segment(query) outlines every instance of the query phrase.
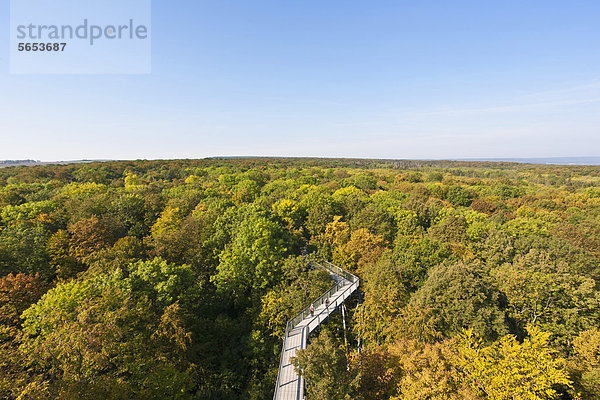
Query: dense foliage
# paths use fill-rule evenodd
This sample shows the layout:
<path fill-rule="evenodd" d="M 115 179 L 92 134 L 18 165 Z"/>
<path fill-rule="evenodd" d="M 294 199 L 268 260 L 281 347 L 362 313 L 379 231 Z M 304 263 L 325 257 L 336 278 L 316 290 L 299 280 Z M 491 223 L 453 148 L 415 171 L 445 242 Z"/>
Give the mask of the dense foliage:
<path fill-rule="evenodd" d="M 309 399 L 600 399 L 600 167 L 437 162 L 292 159 L 211 159 L 179 161 L 138 161 L 0 168 L 0 398 L 42 399 L 266 399 L 272 396 L 285 321 L 332 284 L 327 274 L 310 268 L 301 250 L 331 261 L 361 277 L 361 294 L 350 302 L 345 331 L 341 315 L 334 315 L 295 361 L 306 377 Z"/>

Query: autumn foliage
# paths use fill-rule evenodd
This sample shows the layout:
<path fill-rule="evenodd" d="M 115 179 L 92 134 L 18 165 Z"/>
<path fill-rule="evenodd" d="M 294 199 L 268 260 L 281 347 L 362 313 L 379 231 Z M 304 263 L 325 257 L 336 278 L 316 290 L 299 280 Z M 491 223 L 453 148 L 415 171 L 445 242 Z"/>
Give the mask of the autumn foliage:
<path fill-rule="evenodd" d="M 0 168 L 0 399 L 266 399 L 272 396 L 286 321 L 334 284 L 327 273 L 311 268 L 311 259 L 329 260 L 361 277 L 360 292 L 346 302 L 343 316 L 339 308 L 312 338 L 307 350 L 298 351 L 298 371 L 306 376 L 308 399 L 470 400 L 475 399 L 600 399 L 600 268 L 600 169 L 596 167 L 429 161 L 290 159 L 246 159 L 134 161 Z"/>

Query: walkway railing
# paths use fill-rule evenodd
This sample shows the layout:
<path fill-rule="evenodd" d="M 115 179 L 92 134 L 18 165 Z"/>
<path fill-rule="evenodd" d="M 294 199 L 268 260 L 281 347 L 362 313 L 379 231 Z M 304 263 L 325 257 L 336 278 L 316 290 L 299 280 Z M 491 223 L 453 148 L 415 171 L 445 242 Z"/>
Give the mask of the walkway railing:
<path fill-rule="evenodd" d="M 325 300 L 331 298 L 331 296 L 344 286 L 344 281 L 352 283 L 358 282 L 359 278 L 348 272 L 328 262 L 324 262 L 323 264 L 315 262 L 311 262 L 312 265 L 325 270 L 334 276 L 338 277 L 338 279 L 334 279 L 336 283 L 328 290 L 311 303 L 315 309 L 325 303 Z M 310 310 L 310 305 L 308 305 L 287 323 L 287 327 L 290 331 L 299 323 L 311 315 Z"/>
<path fill-rule="evenodd" d="M 303 343 L 307 342 L 309 333 L 324 321 L 328 316 L 324 318 L 320 315 L 314 316 L 310 309 L 312 305 L 316 309 L 325 304 L 327 300 L 337 294 L 336 299 L 342 298 L 339 305 L 336 300 L 333 303 L 329 302 L 329 307 L 334 310 L 348 297 L 358 288 L 360 282 L 358 277 L 326 261 L 322 263 L 311 261 L 310 265 L 316 268 L 322 269 L 330 273 L 331 277 L 335 281 L 334 285 L 302 310 L 287 322 L 280 359 L 279 370 L 273 399 L 277 400 L 283 364 L 284 354 L 286 350 L 287 341 L 290 333 L 298 324 L 307 319 L 310 319 L 302 328 Z M 302 400 L 304 390 L 303 383 L 303 379 L 299 377 L 300 383 L 297 399 Z M 338 293 L 345 285 L 347 287 L 342 294 Z"/>

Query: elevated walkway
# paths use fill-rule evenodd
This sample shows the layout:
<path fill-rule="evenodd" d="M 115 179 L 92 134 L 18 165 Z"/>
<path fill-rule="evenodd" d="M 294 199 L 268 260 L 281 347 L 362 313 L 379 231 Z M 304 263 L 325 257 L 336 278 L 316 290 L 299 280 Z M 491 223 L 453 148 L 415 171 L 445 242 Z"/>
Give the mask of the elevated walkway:
<path fill-rule="evenodd" d="M 277 381 L 273 400 L 304 400 L 304 379 L 296 374 L 294 367 L 289 360 L 296 355 L 296 349 L 306 349 L 309 335 L 322 323 L 348 298 L 359 288 L 359 279 L 353 275 L 328 262 L 320 263 L 312 262 L 313 266 L 328 271 L 335 283 L 332 287 L 313 302 L 315 309 L 311 316 L 310 305 L 300 312 L 287 323 L 281 356 Z M 326 307 L 326 300 L 330 301 Z"/>

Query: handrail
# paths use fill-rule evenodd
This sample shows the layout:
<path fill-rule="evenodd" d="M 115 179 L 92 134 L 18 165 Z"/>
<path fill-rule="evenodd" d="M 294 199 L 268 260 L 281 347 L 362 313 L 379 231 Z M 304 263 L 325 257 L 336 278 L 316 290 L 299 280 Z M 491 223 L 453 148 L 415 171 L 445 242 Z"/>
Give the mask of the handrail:
<path fill-rule="evenodd" d="M 301 375 L 299 375 L 298 400 L 303 400 L 305 399 L 304 390 L 305 390 L 304 383 L 304 377 Z M 303 336 L 302 345 L 302 349 L 305 349 L 308 341 L 308 337 L 310 332 L 308 327 L 304 327 L 302 332 Z"/>
<path fill-rule="evenodd" d="M 345 293 L 351 290 L 353 290 L 353 285 L 352 285 L 348 287 L 342 292 L 342 293 L 340 297 L 343 297 Z M 320 315 L 315 315 L 306 325 L 310 327 L 310 324 L 316 319 L 320 318 Z M 330 304 L 330 306 L 334 307 L 334 308 L 338 306 L 338 304 Z M 343 301 L 342 302 L 343 304 Z"/>
<path fill-rule="evenodd" d="M 280 356 L 280 361 L 279 365 L 281 366 L 283 361 L 284 351 L 286 347 L 287 340 L 289 331 L 289 321 L 286 325 L 286 327 L 285 334 L 283 340 L 283 345 L 282 350 Z M 276 398 L 279 386 L 281 373 L 278 373 L 276 383 L 276 390 L 275 390 L 273 399 L 276 400 Z"/>
<path fill-rule="evenodd" d="M 333 275 L 337 276 L 338 279 L 333 278 L 335 282 L 331 287 L 308 306 L 298 313 L 287 322 L 280 359 L 279 369 L 273 400 L 277 399 L 280 381 L 282 364 L 288 336 L 291 331 L 302 321 L 310 315 L 310 309 L 311 305 L 316 308 L 325 303 L 325 299 L 329 298 L 347 283 L 352 283 L 342 294 L 342 298 L 348 290 L 354 290 L 354 284 L 359 285 L 359 278 L 352 274 L 329 262 L 324 261 L 324 265 L 311 260 L 310 265 L 323 269 Z M 312 318 L 305 328 L 303 328 L 302 335 L 306 335 L 307 340 L 310 333 L 310 325 L 315 319 L 320 318 L 320 314 Z M 337 307 L 336 303 L 333 307 Z M 341 279 L 345 282 L 340 282 Z"/>
<path fill-rule="evenodd" d="M 323 269 L 340 277 L 346 281 L 353 283 L 357 282 L 359 278 L 352 274 L 326 261 L 325 260 L 325 265 L 312 261 L 311 260 L 311 265 L 315 265 Z M 328 290 L 311 303 L 316 308 L 325 302 L 324 299 L 328 298 L 344 285 L 336 281 Z M 310 313 L 310 304 L 288 321 L 292 325 L 290 330 L 294 328 L 297 324 L 306 318 Z"/>

